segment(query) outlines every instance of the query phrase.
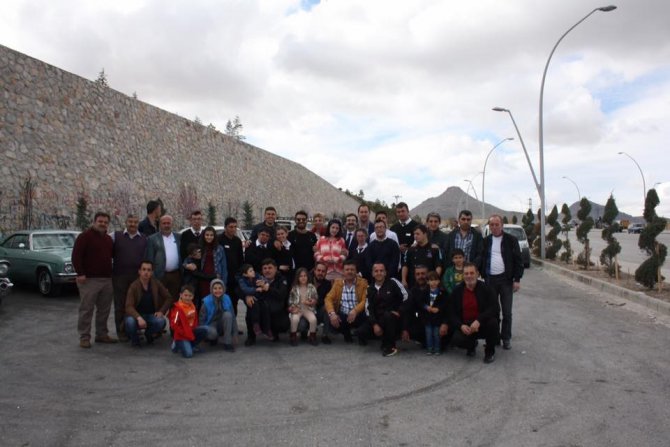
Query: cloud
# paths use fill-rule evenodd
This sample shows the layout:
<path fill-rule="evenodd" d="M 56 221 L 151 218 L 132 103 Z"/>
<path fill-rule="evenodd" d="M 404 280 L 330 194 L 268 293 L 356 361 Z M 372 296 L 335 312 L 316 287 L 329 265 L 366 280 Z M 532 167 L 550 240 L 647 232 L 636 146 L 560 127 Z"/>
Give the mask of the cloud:
<path fill-rule="evenodd" d="M 239 114 L 249 142 L 302 164 L 339 187 L 355 191 L 363 189 L 368 198 L 393 202 L 396 194 L 413 206 L 455 184 L 466 190 L 470 178 L 481 195 L 481 173 L 487 152 L 501 139 L 514 136 L 491 156 L 486 174 L 486 200 L 499 207 L 521 211 L 531 197 L 535 209 L 539 200 L 514 127 L 506 114 L 491 112 L 493 105 L 511 109 L 537 172 L 539 168 L 538 111 L 540 80 L 549 52 L 563 32 L 601 3 L 577 0 L 541 5 L 529 0 L 464 2 L 425 0 L 394 3 L 392 8 L 387 1 L 226 0 L 189 3 L 157 0 L 111 2 L 7 0 L 0 18 L 0 43 L 93 80 L 104 66 L 111 87 L 173 112 L 224 128 L 227 120 Z M 552 58 L 545 87 L 544 114 L 547 206 L 577 199 L 575 187 L 562 176 L 574 178 L 584 195 L 602 204 L 613 189 L 620 208 L 639 215 L 642 187 L 634 164 L 616 153 L 625 149 L 641 163 L 648 185 L 670 179 L 666 177 L 670 87 L 670 29 L 667 25 L 670 4 L 661 0 L 621 0 L 614 12 L 596 13 L 565 37 Z M 662 183 L 660 211 L 670 215 L 669 191 Z"/>

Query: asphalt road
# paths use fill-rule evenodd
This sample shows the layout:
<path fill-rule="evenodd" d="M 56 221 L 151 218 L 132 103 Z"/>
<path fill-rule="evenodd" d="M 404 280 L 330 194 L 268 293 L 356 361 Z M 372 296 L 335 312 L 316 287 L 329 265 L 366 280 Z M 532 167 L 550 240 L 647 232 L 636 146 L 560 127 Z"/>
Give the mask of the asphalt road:
<path fill-rule="evenodd" d="M 639 265 L 647 259 L 646 253 L 638 248 L 639 234 L 617 233 L 615 236 L 622 248 L 619 258 L 620 267 L 623 272 L 634 274 Z M 592 250 L 592 262 L 599 262 L 600 253 L 605 248 L 606 243 L 602 238 L 602 230 L 591 230 L 589 233 L 589 239 Z M 569 233 L 572 248 L 575 254 L 583 250 L 583 245 L 577 241 L 576 234 L 574 230 Z M 666 231 L 657 236 L 658 241 L 670 247 L 670 232 Z M 661 270 L 663 275 L 667 278 L 670 278 L 670 262 L 666 262 Z M 564 239 L 563 234 L 560 239 Z"/>
<path fill-rule="evenodd" d="M 0 444 L 4 446 L 193 445 L 434 446 L 667 446 L 670 438 L 670 391 L 668 346 L 670 342 L 670 323 L 667 318 L 534 268 L 528 271 L 516 296 L 513 350 L 498 350 L 495 364 L 483 365 L 481 346 L 475 359 L 469 359 L 458 349 L 438 357 L 426 357 L 415 344 L 402 344 L 398 357 L 381 358 L 376 342 L 365 348 L 344 344 L 340 337 L 331 345 L 289 347 L 284 335 L 280 344 L 265 342 L 230 353 L 211 347 L 189 361 L 171 353 L 166 339 L 158 340 L 154 346 L 135 350 L 126 345 L 95 345 L 89 351 L 79 348 L 75 329 L 78 300 L 75 295 L 48 300 L 29 290 L 18 289 L 0 305 L 0 337 L 3 341 L 0 374 Z"/>

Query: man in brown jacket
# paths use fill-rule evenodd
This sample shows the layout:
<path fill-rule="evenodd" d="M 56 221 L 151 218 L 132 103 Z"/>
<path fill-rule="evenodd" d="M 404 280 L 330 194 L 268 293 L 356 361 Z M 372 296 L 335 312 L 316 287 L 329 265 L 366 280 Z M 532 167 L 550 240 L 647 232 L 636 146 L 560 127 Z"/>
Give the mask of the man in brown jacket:
<path fill-rule="evenodd" d="M 142 261 L 138 273 L 140 277 L 130 285 L 126 298 L 125 313 L 125 334 L 130 338 L 132 346 L 139 347 L 140 343 L 138 330 L 144 329 L 147 343 L 151 345 L 156 334 L 160 333 L 165 326 L 167 313 L 174 299 L 165 286 L 153 277 L 153 264 L 149 261 Z"/>
<path fill-rule="evenodd" d="M 351 328 L 359 328 L 367 319 L 365 308 L 368 284 L 365 279 L 357 275 L 356 260 L 346 260 L 343 265 L 343 279 L 335 280 L 331 289 L 325 299 L 325 310 L 328 316 L 324 320 L 324 334 L 321 341 L 325 344 L 331 344 L 328 334 L 332 332 L 338 332 L 342 333 L 346 342 L 351 344 L 352 340 Z M 365 338 L 359 338 L 359 344 L 366 345 Z"/>

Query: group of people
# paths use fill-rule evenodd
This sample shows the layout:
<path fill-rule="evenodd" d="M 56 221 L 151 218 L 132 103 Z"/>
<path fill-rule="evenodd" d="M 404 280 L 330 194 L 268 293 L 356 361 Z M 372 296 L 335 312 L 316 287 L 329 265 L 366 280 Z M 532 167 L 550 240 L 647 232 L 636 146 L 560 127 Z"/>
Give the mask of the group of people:
<path fill-rule="evenodd" d="M 372 222 L 370 208 L 364 204 L 341 220 L 334 218 L 326 222 L 323 215 L 313 215 L 313 226 L 308 228 L 308 214 L 302 210 L 295 213 L 295 229 L 278 226 L 276 208 L 266 207 L 263 221 L 253 227 L 249 241 L 238 238 L 237 219 L 228 216 L 220 236 L 212 226 L 203 227 L 203 213 L 197 209 L 190 215 L 190 227 L 179 234 L 172 229 L 173 218 L 163 214 L 159 202 L 149 201 L 144 221 L 134 214 L 127 217 L 124 230 L 108 233 L 109 215 L 98 211 L 91 228 L 81 233 L 75 243 L 72 258 L 81 299 L 78 324 L 81 348 L 91 348 L 91 321 L 95 310 L 95 343 L 129 342 L 136 348 L 161 336 L 169 323 L 173 351 L 190 358 L 204 340 L 234 352 L 239 332 L 236 321 L 239 301 L 246 307 L 246 346 L 254 345 L 259 337 L 278 342 L 280 333 L 288 332 L 290 345 L 297 346 L 300 339 L 317 346 L 319 324 L 324 324 L 320 343 L 331 344 L 333 335 L 341 333 L 345 342 L 366 345 L 371 338 L 380 338 L 382 355 L 395 356 L 397 340 L 412 340 L 423 345 L 428 355 L 438 355 L 450 344 L 466 349 L 467 355 L 474 356 L 479 339 L 486 339 L 484 362 L 494 362 L 496 345 L 511 350 L 513 292 L 517 292 L 524 269 L 517 239 L 503 231 L 502 216 L 492 215 L 489 219 L 490 236 L 485 237 L 472 226 L 472 213 L 464 209 L 458 215 L 458 227 L 447 233 L 440 231 L 441 217 L 436 213 L 428 214 L 425 225 L 412 220 L 406 203 L 395 205 L 397 222 L 388 228 L 388 216 L 382 211 L 376 213 Z M 109 335 L 107 320 L 113 303 L 117 338 Z"/>

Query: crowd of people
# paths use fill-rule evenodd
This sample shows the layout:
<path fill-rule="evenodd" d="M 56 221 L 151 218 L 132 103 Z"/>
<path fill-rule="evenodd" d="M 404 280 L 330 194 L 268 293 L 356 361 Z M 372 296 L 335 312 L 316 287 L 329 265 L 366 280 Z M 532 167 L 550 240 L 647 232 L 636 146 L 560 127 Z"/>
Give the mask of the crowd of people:
<path fill-rule="evenodd" d="M 321 344 L 331 344 L 338 333 L 346 343 L 365 345 L 372 339 L 379 339 L 382 356 L 397 355 L 397 340 L 420 342 L 427 355 L 439 355 L 450 345 L 465 349 L 468 356 L 475 356 L 479 339 L 485 339 L 484 362 L 493 363 L 497 345 L 511 350 L 513 293 L 518 290 L 524 269 L 517 239 L 503 231 L 502 216 L 490 215 L 488 237 L 472 227 L 472 213 L 463 209 L 458 215 L 458 226 L 448 233 L 440 231 L 441 216 L 430 212 L 424 224 L 411 220 L 407 204 L 401 202 L 395 206 L 397 222 L 388 228 L 388 216 L 381 210 L 373 216 L 368 206 L 361 203 L 356 213 L 348 213 L 343 221 L 316 214 L 309 229 L 307 212 L 295 212 L 295 229 L 278 226 L 276 208 L 266 207 L 263 221 L 254 226 L 249 240 L 239 239 L 236 218 L 227 217 L 221 235 L 211 226 L 203 226 L 203 213 L 197 209 L 190 215 L 190 227 L 180 233 L 173 230 L 173 217 L 163 214 L 159 202 L 149 201 L 146 218 L 128 214 L 124 230 L 108 233 L 109 214 L 96 212 L 92 226 L 77 237 L 72 254 L 80 300 L 78 320 L 79 346 L 91 349 L 92 318 L 95 312 L 95 343 L 129 342 L 134 348 L 153 343 L 169 327 L 172 351 L 190 358 L 204 343 L 221 344 L 224 350 L 234 352 L 241 332 L 237 325 L 238 306 L 245 306 L 246 346 L 252 346 L 262 339 L 277 342 L 288 331 L 288 342 L 294 347 L 302 341 L 318 346 L 317 329 L 322 325 Z M 117 338 L 110 336 L 107 320 L 113 306 Z"/>

